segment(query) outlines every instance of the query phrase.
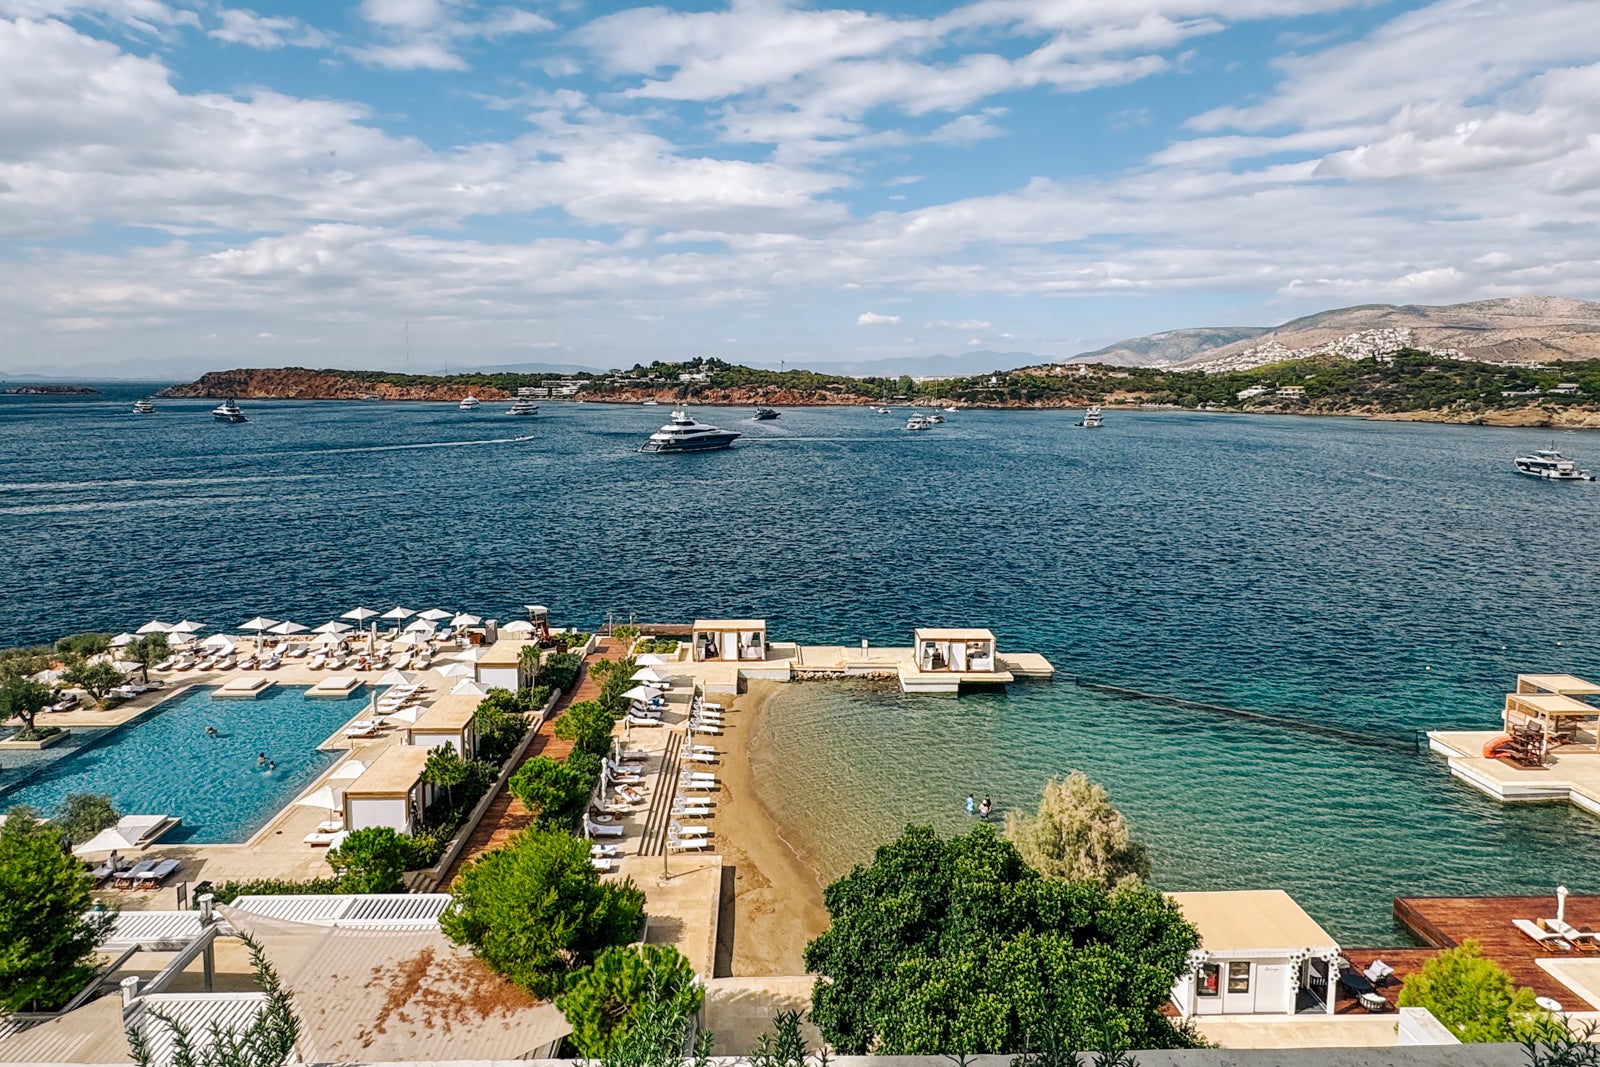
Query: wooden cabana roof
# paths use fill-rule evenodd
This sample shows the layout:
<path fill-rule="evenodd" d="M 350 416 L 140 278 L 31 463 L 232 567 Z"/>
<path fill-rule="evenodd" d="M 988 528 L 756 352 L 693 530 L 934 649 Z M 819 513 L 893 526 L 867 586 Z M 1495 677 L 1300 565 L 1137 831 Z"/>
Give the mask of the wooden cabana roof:
<path fill-rule="evenodd" d="M 707 619 L 701 619 L 694 622 L 693 627 L 694 631 L 764 631 L 767 625 L 765 620 Z"/>
<path fill-rule="evenodd" d="M 385 750 L 344 790 L 347 797 L 406 796 L 418 782 L 429 755 L 429 749 L 420 746 L 394 745 Z"/>
<path fill-rule="evenodd" d="M 1538 692 L 1563 695 L 1600 695 L 1600 685 L 1588 681 L 1569 674 L 1518 674 L 1517 679 L 1519 694 Z"/>
<path fill-rule="evenodd" d="M 410 728 L 412 732 L 427 732 L 431 730 L 443 730 L 458 731 L 470 723 L 485 697 L 475 694 L 447 694 L 439 699 L 421 715 Z"/>
<path fill-rule="evenodd" d="M 1562 694 L 1545 692 L 1507 694 L 1505 710 L 1531 716 L 1551 718 L 1572 717 L 1600 717 L 1600 708 Z"/>

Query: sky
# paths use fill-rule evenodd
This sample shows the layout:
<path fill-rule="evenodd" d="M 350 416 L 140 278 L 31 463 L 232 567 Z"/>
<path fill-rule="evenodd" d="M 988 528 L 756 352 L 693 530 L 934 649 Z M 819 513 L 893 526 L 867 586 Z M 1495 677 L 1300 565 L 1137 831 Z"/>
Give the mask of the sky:
<path fill-rule="evenodd" d="M 1437 304 L 1529 293 L 1592 297 L 1600 293 L 1600 0 L 981 0 L 849 6 L 763 0 L 637 6 L 576 0 L 359 0 L 229 6 L 208 0 L 0 0 L 0 372 L 177 374 L 244 366 L 376 367 L 424 371 L 524 362 L 609 367 L 706 356 L 766 365 L 996 351 L 1063 357 L 1127 337 L 1194 325 L 1267 325 L 1313 311 L 1368 302 Z"/>

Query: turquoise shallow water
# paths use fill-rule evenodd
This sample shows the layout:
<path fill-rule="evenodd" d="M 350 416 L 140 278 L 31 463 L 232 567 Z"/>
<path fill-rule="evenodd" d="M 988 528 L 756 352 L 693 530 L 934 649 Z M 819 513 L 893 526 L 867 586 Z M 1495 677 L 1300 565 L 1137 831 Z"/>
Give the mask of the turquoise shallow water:
<path fill-rule="evenodd" d="M 1412 745 L 1419 728 L 1493 725 L 1501 696 L 1518 670 L 1600 672 L 1600 595 L 1590 557 L 1600 485 L 1544 485 L 1513 474 L 1511 456 L 1550 443 L 1549 433 L 1341 420 L 1114 412 L 1101 431 L 1075 430 L 1073 412 L 961 412 L 925 435 L 901 432 L 902 420 L 855 409 L 794 410 L 759 425 L 744 411 L 702 409 L 708 420 L 746 433 L 732 451 L 698 456 L 640 456 L 632 450 L 666 417 L 664 408 L 550 405 L 532 421 L 432 404 L 247 403 L 248 425 L 213 425 L 206 402 L 162 402 L 153 417 L 127 416 L 128 392 L 100 400 L 0 398 L 0 625 L 9 644 L 88 626 L 122 629 L 156 615 L 233 625 L 256 613 L 314 624 L 355 604 L 459 607 L 511 619 L 525 602 L 549 603 L 558 620 L 591 625 L 610 611 L 676 620 L 698 615 L 767 617 L 776 639 L 906 644 L 915 624 L 990 625 L 1006 647 L 1044 652 L 1064 674 L 1322 722 L 1396 742 L 1378 749 L 1095 695 L 1068 683 L 1018 689 L 1007 699 L 886 700 L 824 687 L 794 688 L 773 703 L 773 782 L 804 782 L 819 852 L 840 863 L 909 818 L 947 818 L 967 789 L 991 790 L 1002 806 L 1029 802 L 1042 777 L 1080 765 L 1106 781 L 1156 847 L 1164 885 L 1286 885 L 1343 937 L 1389 938 L 1388 898 L 1396 892 L 1600 887 L 1593 821 L 1557 808 L 1503 811 L 1458 787 Z M 1570 435 L 1556 442 L 1590 465 L 1600 463 L 1600 436 Z"/>

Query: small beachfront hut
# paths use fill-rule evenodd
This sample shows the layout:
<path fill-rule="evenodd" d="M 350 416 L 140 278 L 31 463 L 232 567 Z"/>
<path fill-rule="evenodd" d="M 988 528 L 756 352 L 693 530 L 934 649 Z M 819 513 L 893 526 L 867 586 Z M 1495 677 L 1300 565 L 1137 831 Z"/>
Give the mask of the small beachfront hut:
<path fill-rule="evenodd" d="M 478 738 L 472 721 L 484 697 L 473 694 L 449 694 L 440 698 L 407 728 L 407 744 L 427 749 L 449 744 L 463 759 L 471 759 L 476 755 Z"/>
<path fill-rule="evenodd" d="M 1221 1015 L 1293 1015 L 1299 1012 L 1333 1014 L 1340 947 L 1287 893 L 1279 889 L 1168 894 L 1201 936 L 1201 947 L 1190 953 L 1189 969 L 1176 982 L 1170 997 L 1182 1017 Z"/>
<path fill-rule="evenodd" d="M 476 680 L 487 688 L 504 688 L 514 693 L 533 684 L 533 679 L 521 660 L 523 648 L 531 644 L 536 646 L 536 642 L 505 637 L 501 637 L 488 646 L 480 648 L 475 656 Z"/>
<path fill-rule="evenodd" d="M 765 661 L 767 648 L 767 626 L 765 620 L 703 619 L 694 621 L 692 649 L 694 661 Z"/>
<path fill-rule="evenodd" d="M 919 628 L 914 631 L 914 645 L 917 670 L 927 673 L 938 672 L 973 673 L 994 672 L 998 670 L 994 633 L 986 629 L 952 628 Z"/>
<path fill-rule="evenodd" d="M 423 784 L 420 779 L 429 754 L 428 748 L 405 745 L 395 745 L 385 750 L 346 787 L 343 800 L 346 829 L 352 831 L 365 828 L 386 826 L 402 833 L 410 833 L 418 825 L 433 796 L 434 788 Z"/>

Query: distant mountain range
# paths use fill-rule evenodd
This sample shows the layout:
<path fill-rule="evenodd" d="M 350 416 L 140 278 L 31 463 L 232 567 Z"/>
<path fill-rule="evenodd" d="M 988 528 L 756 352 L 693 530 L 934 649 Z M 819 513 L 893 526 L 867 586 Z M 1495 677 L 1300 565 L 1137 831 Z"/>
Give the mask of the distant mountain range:
<path fill-rule="evenodd" d="M 1041 357 L 1031 353 L 978 350 L 952 355 L 910 356 L 879 360 L 838 361 L 788 361 L 783 365 L 790 370 L 807 370 L 822 374 L 855 377 L 898 377 L 906 375 L 921 377 L 958 377 L 1003 370 L 1039 361 Z"/>

